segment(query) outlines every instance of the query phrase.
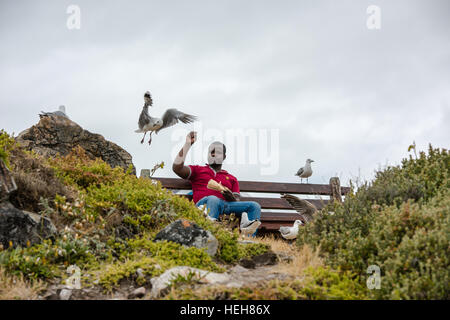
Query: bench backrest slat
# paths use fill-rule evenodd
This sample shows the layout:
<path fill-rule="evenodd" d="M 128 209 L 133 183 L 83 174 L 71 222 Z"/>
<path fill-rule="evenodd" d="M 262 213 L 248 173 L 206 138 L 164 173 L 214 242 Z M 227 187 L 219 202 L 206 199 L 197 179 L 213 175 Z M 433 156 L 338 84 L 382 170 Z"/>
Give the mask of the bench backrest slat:
<path fill-rule="evenodd" d="M 239 181 L 239 184 L 241 192 L 250 192 L 273 193 L 286 193 L 312 195 L 330 195 L 331 193 L 330 185 L 322 184 L 306 184 L 269 182 L 247 181 Z M 168 189 L 189 190 L 191 189 L 191 185 L 189 181 L 176 178 L 155 178 L 151 178 L 161 182 L 164 187 Z M 341 192 L 343 196 L 351 190 L 347 187 L 341 187 Z"/>

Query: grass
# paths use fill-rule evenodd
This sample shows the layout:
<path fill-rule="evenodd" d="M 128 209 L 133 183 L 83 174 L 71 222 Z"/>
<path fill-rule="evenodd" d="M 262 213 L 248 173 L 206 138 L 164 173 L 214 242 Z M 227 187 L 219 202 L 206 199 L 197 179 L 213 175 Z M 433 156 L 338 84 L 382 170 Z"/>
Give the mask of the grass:
<path fill-rule="evenodd" d="M 38 294 L 47 287 L 44 282 L 39 280 L 35 281 L 29 281 L 25 280 L 23 276 L 10 275 L 5 272 L 3 268 L 0 267 L 0 300 L 34 300 L 38 299 Z"/>

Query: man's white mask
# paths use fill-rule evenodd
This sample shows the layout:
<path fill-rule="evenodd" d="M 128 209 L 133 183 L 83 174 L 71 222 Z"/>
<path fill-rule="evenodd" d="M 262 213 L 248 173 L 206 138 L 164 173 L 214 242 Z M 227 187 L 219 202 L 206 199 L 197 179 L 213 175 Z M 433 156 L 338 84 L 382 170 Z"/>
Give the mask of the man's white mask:
<path fill-rule="evenodd" d="M 216 164 L 222 164 L 224 159 L 224 151 L 223 144 L 219 143 L 213 143 L 209 146 L 208 151 L 208 163 L 209 165 Z M 214 156 L 211 155 L 211 154 L 214 150 Z"/>

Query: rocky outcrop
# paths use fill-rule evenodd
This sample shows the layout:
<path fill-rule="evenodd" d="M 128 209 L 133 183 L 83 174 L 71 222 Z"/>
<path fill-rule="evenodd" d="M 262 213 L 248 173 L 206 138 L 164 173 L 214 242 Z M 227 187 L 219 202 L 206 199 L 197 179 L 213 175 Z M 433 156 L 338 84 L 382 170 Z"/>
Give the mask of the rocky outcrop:
<path fill-rule="evenodd" d="M 38 243 L 43 239 L 52 238 L 57 232 L 56 228 L 50 220 L 37 214 L 20 210 L 14 207 L 9 201 L 11 195 L 17 188 L 14 179 L 2 160 L 0 160 L 0 245 L 4 248 L 21 246 L 23 247 Z"/>
<path fill-rule="evenodd" d="M 56 228 L 49 219 L 33 213 L 20 210 L 16 208 L 11 204 L 6 201 L 1 203 L 0 204 L 0 243 L 4 248 L 21 246 L 24 247 L 41 242 L 41 240 L 53 237 L 57 232 Z"/>
<path fill-rule="evenodd" d="M 89 132 L 74 122 L 64 117 L 56 116 L 45 116 L 37 124 L 26 130 L 20 133 L 16 140 L 24 147 L 28 150 L 33 150 L 37 153 L 46 157 L 53 157 L 58 154 L 67 155 L 74 147 L 79 146 L 83 148 L 88 155 L 92 158 L 100 157 L 112 167 L 120 167 L 127 169 L 131 164 L 136 175 L 135 168 L 132 162 L 132 156 L 126 151 L 114 143 L 106 140 L 103 136 Z"/>
<path fill-rule="evenodd" d="M 165 240 L 175 242 L 187 246 L 193 246 L 199 248 L 206 248 L 206 252 L 213 257 L 216 253 L 219 245 L 218 241 L 211 233 L 211 232 L 203 229 L 193 222 L 183 219 L 179 219 L 169 225 L 159 232 L 156 236 L 154 240 L 156 241 Z"/>
<path fill-rule="evenodd" d="M 9 199 L 10 194 L 17 190 L 17 187 L 13 177 L 3 161 L 1 159 L 0 162 L 0 202 Z"/>

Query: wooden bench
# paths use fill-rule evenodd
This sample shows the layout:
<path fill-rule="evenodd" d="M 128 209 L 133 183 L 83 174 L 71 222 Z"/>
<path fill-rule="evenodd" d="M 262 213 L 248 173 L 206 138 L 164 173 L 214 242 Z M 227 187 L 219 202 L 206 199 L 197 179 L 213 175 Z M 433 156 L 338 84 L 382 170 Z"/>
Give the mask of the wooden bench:
<path fill-rule="evenodd" d="M 280 197 L 281 192 L 300 196 L 309 195 L 320 196 L 324 199 L 306 199 L 320 209 L 328 203 L 330 198 L 341 201 L 341 196 L 347 194 L 351 189 L 347 187 L 340 188 L 339 179 L 335 177 L 330 179 L 330 184 L 311 184 L 289 183 L 270 182 L 248 181 L 239 181 L 239 184 L 241 193 L 256 193 L 257 196 L 246 197 L 242 196 L 240 201 L 255 201 L 259 203 L 262 209 L 261 216 L 261 223 L 258 233 L 273 232 L 278 230 L 280 226 L 290 226 L 298 217 L 298 215 L 288 202 Z M 177 178 L 159 178 L 151 177 L 151 179 L 160 181 L 164 188 L 172 190 L 191 190 L 191 185 L 189 181 Z M 192 195 L 181 195 L 187 197 L 192 200 Z M 266 211 L 268 210 L 276 210 L 274 211 Z"/>

